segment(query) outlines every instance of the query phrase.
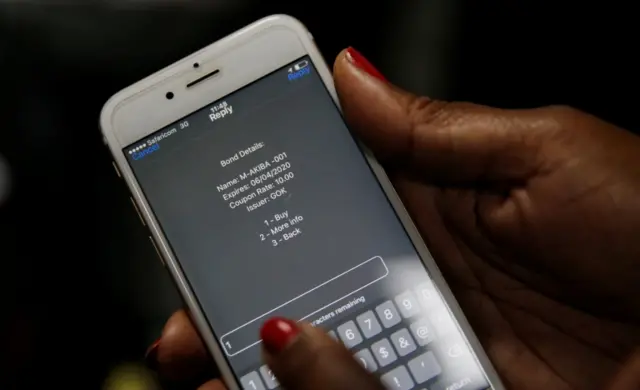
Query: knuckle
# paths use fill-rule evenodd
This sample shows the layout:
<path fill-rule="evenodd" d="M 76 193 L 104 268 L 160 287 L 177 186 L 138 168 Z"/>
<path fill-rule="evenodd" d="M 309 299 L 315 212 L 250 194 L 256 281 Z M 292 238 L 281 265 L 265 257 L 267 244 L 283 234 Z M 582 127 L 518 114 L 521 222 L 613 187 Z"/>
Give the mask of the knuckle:
<path fill-rule="evenodd" d="M 583 137 L 589 134 L 593 129 L 593 117 L 578 109 L 564 105 L 553 105 L 542 110 L 546 114 L 542 117 L 546 119 L 543 123 L 546 131 L 542 132 L 546 136 L 545 140 L 558 144 L 568 145 L 574 143 L 579 137 Z"/>
<path fill-rule="evenodd" d="M 451 103 L 435 100 L 433 100 L 426 97 L 411 95 L 406 105 L 406 116 L 409 120 L 409 123 L 412 128 L 442 124 L 446 123 L 451 117 L 452 111 L 447 109 Z"/>
<path fill-rule="evenodd" d="M 414 95 L 410 95 L 405 105 L 405 117 L 407 118 L 405 135 L 407 133 L 407 146 L 408 156 L 405 158 L 420 158 L 421 150 L 421 138 L 422 134 L 428 134 L 434 132 L 431 130 L 441 129 L 446 127 L 457 119 L 455 111 L 451 109 L 451 103 L 431 99 L 424 97 Z"/>
<path fill-rule="evenodd" d="M 558 105 L 552 105 L 548 107 L 550 111 L 551 109 L 555 114 L 560 115 L 572 115 L 577 114 L 578 110 L 572 107 L 567 105 L 560 104 Z"/>
<path fill-rule="evenodd" d="M 584 114 L 579 110 L 570 106 L 564 105 L 554 105 L 547 108 L 552 118 L 556 121 L 560 128 L 572 127 L 574 125 L 578 122 L 582 121 Z"/>

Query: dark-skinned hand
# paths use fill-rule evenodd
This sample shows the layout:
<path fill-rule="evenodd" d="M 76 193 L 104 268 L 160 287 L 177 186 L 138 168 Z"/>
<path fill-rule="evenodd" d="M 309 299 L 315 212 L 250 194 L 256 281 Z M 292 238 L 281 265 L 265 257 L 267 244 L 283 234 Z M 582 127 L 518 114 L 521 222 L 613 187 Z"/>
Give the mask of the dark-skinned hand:
<path fill-rule="evenodd" d="M 625 390 L 640 389 L 640 165 L 640 138 L 585 113 L 564 106 L 521 110 L 504 110 L 466 103 L 444 102 L 414 95 L 391 85 L 354 49 L 343 50 L 334 63 L 334 77 L 344 114 L 350 126 L 383 164 L 477 335 L 507 388 L 522 390 L 545 390 L 592 389 Z M 265 360 L 288 390 L 381 389 L 381 385 L 352 359 L 350 353 L 317 329 L 301 324 L 300 331 L 282 351 L 265 350 Z M 186 314 L 182 311 L 172 315 L 151 354 L 162 376 L 178 380 L 193 378 L 214 366 Z M 224 385 L 218 380 L 208 380 L 200 389 L 221 389 Z"/>

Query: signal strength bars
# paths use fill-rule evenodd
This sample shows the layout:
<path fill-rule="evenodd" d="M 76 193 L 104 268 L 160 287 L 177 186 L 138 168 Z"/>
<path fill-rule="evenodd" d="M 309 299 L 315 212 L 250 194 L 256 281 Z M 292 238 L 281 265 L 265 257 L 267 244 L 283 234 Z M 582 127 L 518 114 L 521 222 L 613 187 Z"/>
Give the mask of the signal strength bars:
<path fill-rule="evenodd" d="M 147 145 L 145 141 L 144 143 L 129 151 L 129 153 L 130 155 L 146 147 Z"/>

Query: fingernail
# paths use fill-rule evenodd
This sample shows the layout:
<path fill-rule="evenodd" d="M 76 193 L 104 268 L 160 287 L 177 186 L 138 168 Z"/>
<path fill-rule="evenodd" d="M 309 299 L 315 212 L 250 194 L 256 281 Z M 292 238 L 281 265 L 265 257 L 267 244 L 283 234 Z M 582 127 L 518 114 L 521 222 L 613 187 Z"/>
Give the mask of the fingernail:
<path fill-rule="evenodd" d="M 260 331 L 260 336 L 264 344 L 265 349 L 270 353 L 276 354 L 286 348 L 300 331 L 297 325 L 294 321 L 284 318 L 276 317 L 266 321 L 263 325 Z"/>
<path fill-rule="evenodd" d="M 346 52 L 346 56 L 347 60 L 358 68 L 364 71 L 370 75 L 383 81 L 387 81 L 385 77 L 365 58 L 362 54 L 352 47 L 348 47 Z"/>
<path fill-rule="evenodd" d="M 157 340 L 153 342 L 147 350 L 144 358 L 145 362 L 149 368 L 154 369 L 156 368 L 157 364 L 157 356 L 158 348 L 160 344 L 160 338 L 157 339 Z"/>

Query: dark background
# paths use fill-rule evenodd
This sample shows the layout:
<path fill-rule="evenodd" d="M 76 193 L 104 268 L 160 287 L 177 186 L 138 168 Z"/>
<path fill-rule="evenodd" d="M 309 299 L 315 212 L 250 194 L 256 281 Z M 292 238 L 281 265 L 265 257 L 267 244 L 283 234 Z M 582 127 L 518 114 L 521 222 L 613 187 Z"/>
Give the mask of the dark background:
<path fill-rule="evenodd" d="M 100 107 L 109 96 L 127 85 L 258 18 L 273 13 L 290 13 L 308 26 L 325 57 L 330 60 L 344 47 L 352 44 L 368 57 L 389 79 L 413 91 L 440 98 L 466 100 L 504 107 L 530 107 L 549 104 L 569 104 L 632 130 L 637 129 L 638 20 L 634 2 L 610 1 L 592 3 L 562 1 L 434 0 L 359 2 L 318 1 L 313 2 L 238 0 L 143 0 L 84 1 L 77 4 L 33 0 L 26 2 L 3 2 L 0 6 L 0 154 L 7 159 L 12 182 L 10 197 L 0 206 L 1 314 L 0 329 L 0 389 L 20 389 L 59 386 L 87 389 L 101 388 L 110 371 L 124 362 L 139 362 L 147 346 L 160 334 L 164 319 L 181 304 L 129 202 L 126 189 L 113 172 L 108 152 L 102 144 L 97 124 Z"/>

